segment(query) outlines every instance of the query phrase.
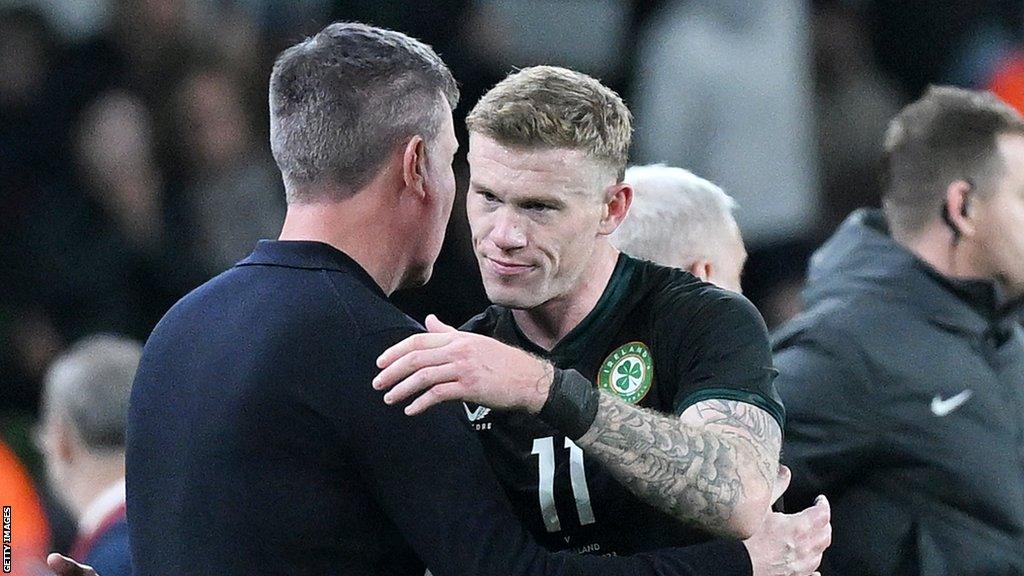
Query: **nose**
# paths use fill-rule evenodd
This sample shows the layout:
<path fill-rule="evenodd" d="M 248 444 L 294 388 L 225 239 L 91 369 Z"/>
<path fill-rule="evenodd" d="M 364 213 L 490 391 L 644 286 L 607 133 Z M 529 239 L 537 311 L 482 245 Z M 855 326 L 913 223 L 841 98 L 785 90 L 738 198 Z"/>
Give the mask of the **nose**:
<path fill-rule="evenodd" d="M 491 241 L 500 249 L 504 251 L 509 251 L 525 247 L 526 245 L 526 235 L 522 227 L 519 216 L 507 210 L 500 209 L 496 215 L 495 224 L 491 231 L 490 236 Z"/>

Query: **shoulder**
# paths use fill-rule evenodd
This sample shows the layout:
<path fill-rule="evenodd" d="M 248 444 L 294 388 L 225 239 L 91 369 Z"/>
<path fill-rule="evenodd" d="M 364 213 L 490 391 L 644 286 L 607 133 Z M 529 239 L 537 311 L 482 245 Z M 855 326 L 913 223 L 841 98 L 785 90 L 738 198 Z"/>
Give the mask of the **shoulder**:
<path fill-rule="evenodd" d="M 730 339 L 741 341 L 752 339 L 767 342 L 768 334 L 763 318 L 755 306 L 742 295 L 703 281 L 685 271 L 643 262 L 639 271 L 639 286 L 646 291 L 639 306 L 647 315 L 647 321 L 660 333 L 676 335 L 680 334 L 689 339 L 705 336 L 717 339 L 726 333 L 731 333 Z"/>
<path fill-rule="evenodd" d="M 771 336 L 773 350 L 777 357 L 787 351 L 807 349 L 846 363 L 857 360 L 864 361 L 884 350 L 900 349 L 906 345 L 908 330 L 914 329 L 914 325 L 925 321 L 904 303 L 887 301 L 871 293 L 852 297 L 825 299 L 815 304 L 775 331 Z"/>
<path fill-rule="evenodd" d="M 354 338 L 389 331 L 421 331 L 422 327 L 377 293 L 347 272 L 328 270 L 311 270 L 269 266 L 240 266 L 228 270 L 205 283 L 184 297 L 169 310 L 154 332 L 190 330 L 196 325 L 230 324 L 246 317 L 258 322 L 263 330 L 296 331 L 315 331 L 324 326 L 339 327 Z"/>
<path fill-rule="evenodd" d="M 844 300 L 822 301 L 804 312 L 772 334 L 773 361 L 779 372 L 776 384 L 784 400 L 795 409 L 804 404 L 813 411 L 814 406 L 840 398 L 856 400 L 844 404 L 844 409 L 869 404 L 864 401 L 869 398 L 879 399 L 885 394 L 890 379 L 885 374 L 886 366 L 876 361 L 883 355 L 898 353 L 906 348 L 905 323 L 899 319 L 903 316 L 895 310 L 886 311 L 869 299 L 856 298 Z"/>
<path fill-rule="evenodd" d="M 701 280 L 684 270 L 662 266 L 646 261 L 637 261 L 636 280 L 636 287 L 643 292 L 643 301 L 653 314 L 652 320 L 656 322 L 660 320 L 669 321 L 683 317 L 688 317 L 719 313 L 729 313 L 742 315 L 759 320 L 760 315 L 756 308 L 742 295 Z"/>

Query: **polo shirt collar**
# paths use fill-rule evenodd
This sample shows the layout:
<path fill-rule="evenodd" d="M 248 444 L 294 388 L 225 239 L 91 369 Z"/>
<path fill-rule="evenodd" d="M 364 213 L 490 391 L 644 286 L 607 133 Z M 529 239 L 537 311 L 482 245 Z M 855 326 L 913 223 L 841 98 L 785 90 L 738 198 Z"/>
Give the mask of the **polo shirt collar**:
<path fill-rule="evenodd" d="M 253 252 L 235 266 L 267 265 L 310 270 L 327 270 L 347 272 L 383 298 L 387 297 L 379 285 L 361 265 L 344 252 L 324 242 L 299 240 L 259 240 Z"/>

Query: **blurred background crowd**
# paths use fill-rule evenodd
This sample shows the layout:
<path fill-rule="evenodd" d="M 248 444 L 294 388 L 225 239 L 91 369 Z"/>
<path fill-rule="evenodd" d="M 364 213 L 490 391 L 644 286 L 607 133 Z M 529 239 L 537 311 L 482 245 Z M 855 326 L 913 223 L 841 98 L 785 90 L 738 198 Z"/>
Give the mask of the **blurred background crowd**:
<path fill-rule="evenodd" d="M 276 237 L 284 212 L 283 188 L 267 147 L 267 79 L 275 54 L 334 20 L 357 20 L 403 31 L 433 45 L 450 65 L 463 90 L 457 125 L 478 97 L 515 67 L 544 63 L 570 67 L 594 75 L 623 95 L 636 117 L 633 163 L 661 162 L 687 168 L 721 186 L 739 202 L 737 217 L 751 252 L 743 287 L 773 327 L 800 311 L 799 290 L 809 253 L 854 207 L 878 204 L 882 132 L 894 113 L 932 82 L 991 89 L 1020 109 L 1024 104 L 1024 2 L 1007 0 L 419 0 L 415 2 L 348 0 L 0 0 L 0 434 L 43 487 L 40 459 L 30 440 L 39 409 L 41 381 L 54 356 L 83 336 L 103 331 L 143 340 L 168 307 L 187 292 L 248 254 L 257 239 Z M 420 320 L 430 311 L 459 324 L 486 305 L 459 200 L 432 283 L 422 289 L 395 296 L 396 304 Z M 75 530 L 50 495 L 44 495 L 55 549 L 66 550 Z M 463 150 L 456 162 L 461 188 L 468 182 Z"/>

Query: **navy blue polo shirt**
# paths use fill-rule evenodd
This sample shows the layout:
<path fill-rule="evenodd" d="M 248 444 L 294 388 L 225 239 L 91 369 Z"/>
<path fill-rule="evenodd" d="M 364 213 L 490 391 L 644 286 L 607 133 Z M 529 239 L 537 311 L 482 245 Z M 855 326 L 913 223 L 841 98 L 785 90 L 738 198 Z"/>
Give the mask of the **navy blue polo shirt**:
<path fill-rule="evenodd" d="M 549 554 L 534 543 L 515 518 L 477 442 L 459 421 L 458 406 L 447 405 L 407 418 L 399 407 L 387 406 L 371 385 L 377 356 L 389 346 L 423 329 L 388 302 L 384 293 L 355 261 L 331 246 L 319 242 L 261 241 L 251 256 L 183 298 L 162 318 L 146 345 L 132 392 L 127 442 L 127 498 L 133 562 L 137 575 L 252 574 L 422 575 L 427 564 L 436 576 L 519 574 L 750 574 L 749 558 L 740 542 L 719 542 L 628 558 L 604 558 Z"/>

